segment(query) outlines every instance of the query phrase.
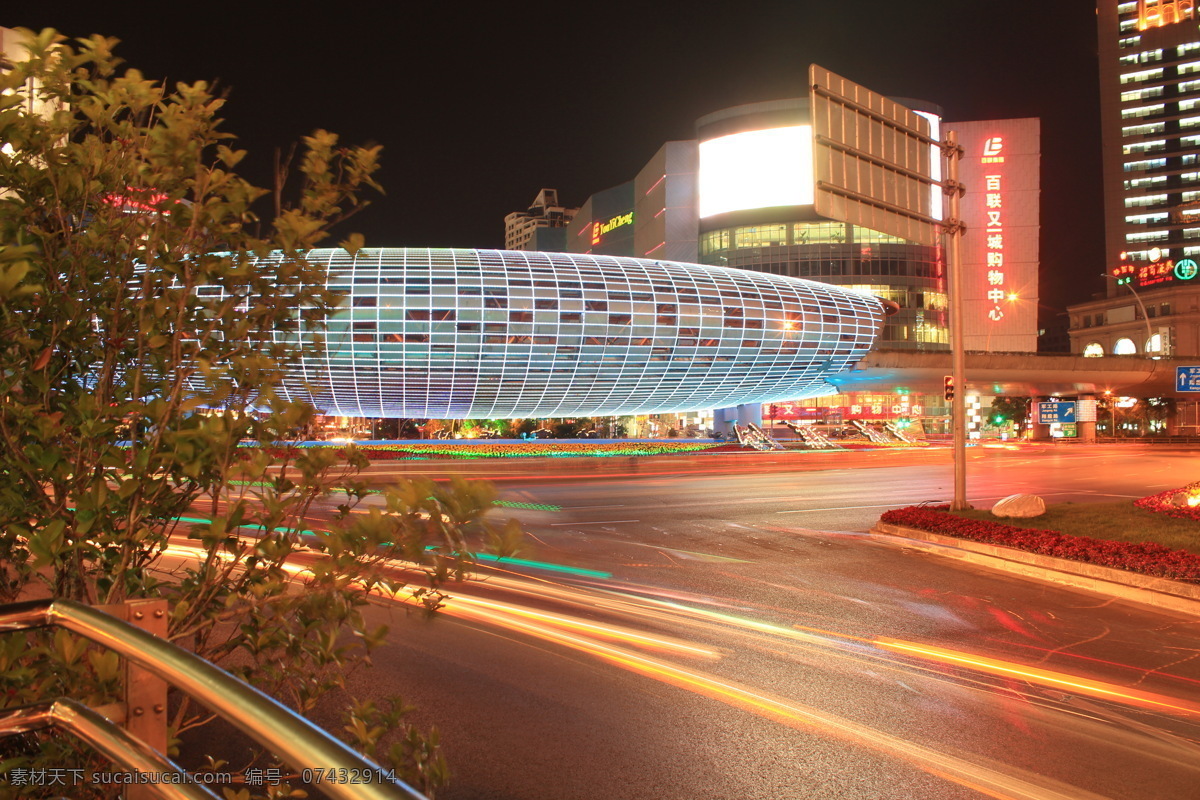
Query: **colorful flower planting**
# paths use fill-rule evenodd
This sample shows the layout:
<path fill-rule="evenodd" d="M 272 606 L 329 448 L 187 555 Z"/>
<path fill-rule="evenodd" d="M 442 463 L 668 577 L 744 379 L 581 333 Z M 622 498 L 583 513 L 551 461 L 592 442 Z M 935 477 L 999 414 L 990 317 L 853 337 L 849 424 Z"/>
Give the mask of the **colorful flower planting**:
<path fill-rule="evenodd" d="M 1054 531 L 1020 528 L 1003 523 L 963 518 L 948 513 L 948 506 L 911 506 L 886 512 L 880 517 L 882 522 L 983 543 L 1014 548 L 1033 553 L 1135 572 L 1147 575 L 1200 583 L 1200 556 L 1154 543 L 1132 543 L 1066 535 Z"/>
<path fill-rule="evenodd" d="M 1139 508 L 1173 517 L 1200 521 L 1200 482 L 1196 482 L 1175 490 L 1171 490 L 1139 499 L 1134 503 Z M 1182 498 L 1186 505 L 1177 503 Z"/>

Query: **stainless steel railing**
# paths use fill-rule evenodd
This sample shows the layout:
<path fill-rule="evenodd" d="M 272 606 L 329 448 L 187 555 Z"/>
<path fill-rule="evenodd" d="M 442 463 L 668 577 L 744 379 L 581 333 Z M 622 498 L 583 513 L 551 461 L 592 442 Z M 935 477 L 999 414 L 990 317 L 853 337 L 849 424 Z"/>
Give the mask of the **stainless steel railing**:
<path fill-rule="evenodd" d="M 170 774 L 178 775 L 183 779 L 175 783 L 162 778 L 154 787 L 158 796 L 173 800 L 218 800 L 217 796 L 199 784 L 187 782 L 184 771 L 157 751 L 135 738 L 94 710 L 69 698 L 61 698 L 50 703 L 0 710 L 0 735 L 22 733 L 52 727 L 67 731 L 87 742 L 101 754 L 128 771 L 163 776 Z"/>
<path fill-rule="evenodd" d="M 424 795 L 401 781 L 386 780 L 381 768 L 280 703 L 196 655 L 99 610 L 69 600 L 55 599 L 23 602 L 0 607 L 0 633 L 56 625 L 110 649 L 185 692 L 297 770 L 344 770 L 347 774 L 372 775 L 378 783 L 321 783 L 321 792 L 336 800 L 426 800 Z M 100 751 L 110 758 L 120 757 L 124 767 L 137 768 L 136 763 L 126 763 L 133 755 L 104 727 L 81 723 L 73 729 L 91 743 L 112 748 Z M 72 729 L 73 721 L 91 719 L 78 713 L 79 705 L 57 700 L 39 720 L 39 724 L 61 723 Z M 173 771 L 179 769 L 157 753 L 164 763 L 155 762 L 154 770 Z M 168 795 L 188 800 L 213 797 L 210 793 Z M 98 743 L 88 737 L 99 737 Z"/>

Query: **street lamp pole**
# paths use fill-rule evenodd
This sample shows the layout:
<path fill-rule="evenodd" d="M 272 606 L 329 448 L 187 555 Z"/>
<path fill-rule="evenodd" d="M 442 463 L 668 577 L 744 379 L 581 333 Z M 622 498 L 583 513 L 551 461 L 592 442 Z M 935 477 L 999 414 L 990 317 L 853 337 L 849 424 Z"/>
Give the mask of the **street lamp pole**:
<path fill-rule="evenodd" d="M 1123 285 L 1129 289 L 1142 313 L 1142 317 L 1146 328 L 1147 337 L 1146 342 L 1147 354 L 1150 342 L 1153 337 L 1152 330 L 1146 308 L 1138 293 L 1133 288 L 1131 284 L 1121 284 L 1119 281 L 1117 285 Z M 1165 355 L 1165 346 L 1160 339 L 1159 355 Z M 1104 277 L 1112 279 L 1109 275 L 1105 274 Z"/>
<path fill-rule="evenodd" d="M 942 147 L 943 154 L 947 160 L 947 179 L 944 184 L 944 190 L 948 197 L 947 217 L 942 229 L 949 240 L 947 263 L 950 314 L 951 374 L 955 389 L 952 401 L 952 416 L 954 479 L 954 495 L 950 510 L 968 510 L 970 506 L 966 500 L 966 433 L 964 321 L 963 316 L 963 283 L 961 271 L 960 245 L 963 228 L 960 208 L 963 188 L 959 181 L 959 163 L 964 151 L 959 145 L 956 131 L 947 131 Z"/>

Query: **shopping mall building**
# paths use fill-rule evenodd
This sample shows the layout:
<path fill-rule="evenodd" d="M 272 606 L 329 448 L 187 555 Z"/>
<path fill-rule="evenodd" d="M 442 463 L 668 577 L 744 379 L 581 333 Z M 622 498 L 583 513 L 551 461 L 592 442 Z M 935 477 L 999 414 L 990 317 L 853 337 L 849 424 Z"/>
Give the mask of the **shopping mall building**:
<path fill-rule="evenodd" d="M 631 180 L 590 196 L 564 226 L 567 252 L 668 259 L 813 280 L 893 301 L 901 310 L 886 320 L 876 349 L 911 351 L 948 351 L 947 277 L 943 250 L 815 214 L 814 136 L 807 97 L 750 104 L 710 113 L 695 122 L 695 139 L 666 142 Z M 967 186 L 961 213 L 967 228 L 963 241 L 966 350 L 1027 353 L 1037 350 L 1040 125 L 1038 119 L 1023 119 L 944 123 L 941 108 L 923 101 L 895 99 L 927 120 L 932 138 L 954 129 L 965 152 L 960 164 L 960 181 Z M 904 424 L 922 418 L 928 432 L 944 432 L 949 411 L 941 396 L 889 385 L 873 391 L 781 402 L 765 410 L 765 417 L 837 423 L 856 419 Z M 543 227 L 527 240 L 528 249 L 562 249 L 563 230 Z M 699 411 L 686 423 L 720 426 L 727 411 L 719 409 L 710 417 Z M 941 190 L 934 188 L 929 206 L 932 217 L 943 217 Z M 941 156 L 931 152 L 932 178 L 941 179 Z"/>

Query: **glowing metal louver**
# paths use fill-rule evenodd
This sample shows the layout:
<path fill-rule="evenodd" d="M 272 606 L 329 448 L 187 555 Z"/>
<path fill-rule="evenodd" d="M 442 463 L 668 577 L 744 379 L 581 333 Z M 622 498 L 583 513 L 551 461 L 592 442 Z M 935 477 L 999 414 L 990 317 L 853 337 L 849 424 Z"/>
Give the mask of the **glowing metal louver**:
<path fill-rule="evenodd" d="M 539 252 L 442 249 L 364 249 L 354 257 L 339 249 L 310 252 L 308 260 L 328 266 L 328 285 L 349 295 L 345 305 L 329 317 L 324 356 L 306 358 L 278 387 L 283 396 L 308 400 L 326 414 L 374 417 L 455 418 L 557 417 L 686 411 L 830 393 L 825 377 L 846 369 L 870 348 L 880 327 L 883 309 L 879 300 L 820 283 L 725 268 L 653 260 Z M 276 337 L 311 336 L 301 320 L 299 332 L 279 331 Z"/>

